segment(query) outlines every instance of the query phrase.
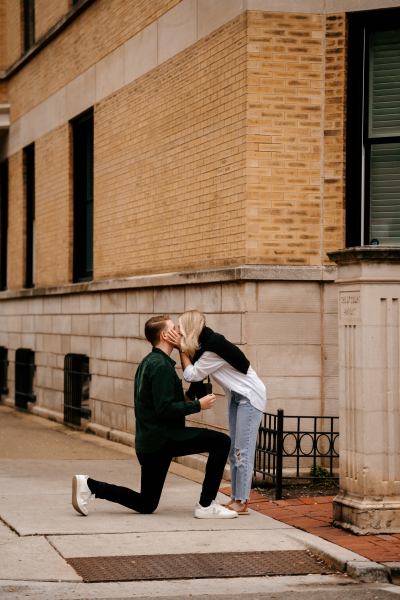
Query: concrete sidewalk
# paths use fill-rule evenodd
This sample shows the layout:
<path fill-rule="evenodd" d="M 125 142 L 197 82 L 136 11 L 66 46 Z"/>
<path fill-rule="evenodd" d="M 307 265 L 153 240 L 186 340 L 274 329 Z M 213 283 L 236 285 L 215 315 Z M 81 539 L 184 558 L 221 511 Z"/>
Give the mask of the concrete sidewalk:
<path fill-rule="evenodd" d="M 169 597 L 205 595 L 228 598 L 230 594 L 262 594 L 268 586 L 278 594 L 297 588 L 299 599 L 304 591 L 309 599 L 314 589 L 326 588 L 325 598 L 343 585 L 353 593 L 367 589 L 342 575 L 269 578 L 248 578 L 229 580 L 154 581 L 123 583 L 85 584 L 64 558 L 75 557 L 246 551 L 291 550 L 312 549 L 342 569 L 348 561 L 369 562 L 357 554 L 252 510 L 250 517 L 223 521 L 194 519 L 194 507 L 199 498 L 202 474 L 175 463 L 171 465 L 159 508 L 153 515 L 142 515 L 99 499 L 89 503 L 89 517 L 79 516 L 71 506 L 71 477 L 77 473 L 89 474 L 95 478 L 138 489 L 140 485 L 140 468 L 132 448 L 68 428 L 0 405 L 0 598 L 86 598 Z M 400 589 L 383 582 L 374 586 L 374 598 L 390 598 L 400 593 Z M 340 597 L 359 597 L 344 595 L 341 587 Z M 227 497 L 220 494 L 221 502 Z"/>

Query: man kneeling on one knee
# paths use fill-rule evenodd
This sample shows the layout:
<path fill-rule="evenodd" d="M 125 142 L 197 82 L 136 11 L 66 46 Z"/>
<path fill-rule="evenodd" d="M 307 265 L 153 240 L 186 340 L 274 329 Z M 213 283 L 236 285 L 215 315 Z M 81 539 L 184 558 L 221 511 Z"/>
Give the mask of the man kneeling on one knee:
<path fill-rule="evenodd" d="M 136 373 L 134 388 L 134 405 L 136 421 L 135 446 L 138 460 L 141 466 L 141 491 L 137 492 L 127 488 L 95 480 L 85 475 L 74 475 L 72 483 L 72 504 L 76 511 L 83 515 L 88 515 L 87 501 L 93 496 L 123 505 L 128 508 L 141 513 L 152 513 L 157 509 L 168 470 L 173 457 L 202 453 L 209 453 L 200 499 L 195 509 L 195 518 L 233 518 L 238 516 L 234 510 L 222 506 L 215 500 L 229 453 L 231 440 L 228 435 L 204 428 L 185 427 L 185 416 L 212 408 L 216 398 L 212 393 L 198 400 L 190 401 L 184 394 L 181 381 L 175 372 L 175 362 L 169 357 L 175 346 L 169 341 L 168 333 L 176 327 L 167 314 L 149 319 L 145 325 L 145 336 L 152 345 L 152 350 L 141 362 Z"/>

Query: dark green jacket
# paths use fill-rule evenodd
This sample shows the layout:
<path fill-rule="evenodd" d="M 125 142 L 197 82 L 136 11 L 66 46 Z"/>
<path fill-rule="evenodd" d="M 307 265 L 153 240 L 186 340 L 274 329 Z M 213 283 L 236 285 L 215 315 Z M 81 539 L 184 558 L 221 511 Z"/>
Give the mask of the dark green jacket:
<path fill-rule="evenodd" d="M 198 428 L 185 428 L 185 416 L 191 414 L 200 412 L 201 408 L 198 400 L 185 403 L 182 382 L 179 378 L 174 368 L 176 363 L 166 354 L 162 350 L 153 347 L 152 352 L 145 357 L 140 364 L 136 373 L 134 388 L 135 395 L 134 400 L 134 405 L 136 421 L 135 448 L 138 453 L 154 452 L 162 448 L 168 439 L 179 440 L 185 440 L 190 439 L 201 433 L 202 429 Z"/>

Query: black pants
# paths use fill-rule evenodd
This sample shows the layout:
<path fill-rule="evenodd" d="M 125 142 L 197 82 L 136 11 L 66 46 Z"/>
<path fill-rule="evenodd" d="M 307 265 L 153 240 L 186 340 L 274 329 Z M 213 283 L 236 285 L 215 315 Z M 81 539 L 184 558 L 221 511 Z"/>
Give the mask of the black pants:
<path fill-rule="evenodd" d="M 206 471 L 200 498 L 200 506 L 207 507 L 216 497 L 223 474 L 230 448 L 231 441 L 228 435 L 204 428 L 201 433 L 192 439 L 185 441 L 177 441 L 169 440 L 160 450 L 150 453 L 138 453 L 137 457 L 141 466 L 141 492 L 139 493 L 127 488 L 93 480 L 89 478 L 88 483 L 90 490 L 99 498 L 120 504 L 135 511 L 148 514 L 154 512 L 158 506 L 167 473 L 173 457 L 208 452 L 209 456 L 206 467 Z"/>

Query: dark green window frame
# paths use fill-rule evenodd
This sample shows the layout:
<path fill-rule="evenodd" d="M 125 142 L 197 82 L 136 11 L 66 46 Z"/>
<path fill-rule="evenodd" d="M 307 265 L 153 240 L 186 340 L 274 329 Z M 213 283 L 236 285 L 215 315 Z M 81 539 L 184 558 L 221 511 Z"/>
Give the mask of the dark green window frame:
<path fill-rule="evenodd" d="M 0 217 L 1 221 L 0 228 L 1 233 L 0 250 L 0 291 L 3 291 L 7 289 L 7 265 L 8 243 L 8 160 L 7 160 L 0 164 Z"/>
<path fill-rule="evenodd" d="M 24 28 L 24 51 L 27 52 L 35 42 L 35 0 L 23 0 L 23 6 Z"/>
<path fill-rule="evenodd" d="M 24 163 L 25 185 L 26 217 L 26 236 L 25 269 L 25 288 L 33 288 L 35 281 L 35 152 L 34 143 L 24 148 L 23 155 Z"/>
<path fill-rule="evenodd" d="M 73 254 L 73 279 L 74 283 L 93 280 L 93 136 L 94 132 L 93 115 L 92 109 L 72 122 L 73 136 L 73 179 L 74 201 L 74 231 Z"/>

